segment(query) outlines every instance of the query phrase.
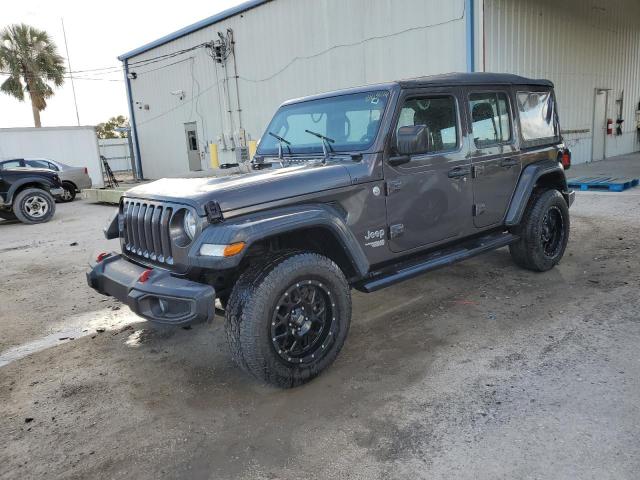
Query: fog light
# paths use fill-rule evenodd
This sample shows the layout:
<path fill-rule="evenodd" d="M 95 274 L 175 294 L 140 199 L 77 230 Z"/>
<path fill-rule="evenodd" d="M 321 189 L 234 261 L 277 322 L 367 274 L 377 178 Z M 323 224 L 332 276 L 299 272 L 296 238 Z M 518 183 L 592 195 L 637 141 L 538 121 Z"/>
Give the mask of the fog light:
<path fill-rule="evenodd" d="M 245 242 L 238 242 L 231 244 L 227 245 L 209 244 L 202 244 L 200 251 L 200 255 L 204 256 L 221 257 L 228 257 L 233 256 L 239 254 L 243 250 L 245 246 Z"/>

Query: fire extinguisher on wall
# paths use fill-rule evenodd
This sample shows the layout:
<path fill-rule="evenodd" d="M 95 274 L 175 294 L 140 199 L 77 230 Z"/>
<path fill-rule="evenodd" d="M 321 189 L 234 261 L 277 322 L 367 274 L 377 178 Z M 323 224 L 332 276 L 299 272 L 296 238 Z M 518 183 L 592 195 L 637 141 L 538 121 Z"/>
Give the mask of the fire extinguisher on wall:
<path fill-rule="evenodd" d="M 613 133 L 613 121 L 610 117 L 609 119 L 608 117 L 606 125 L 606 129 L 607 135 L 612 135 Z"/>

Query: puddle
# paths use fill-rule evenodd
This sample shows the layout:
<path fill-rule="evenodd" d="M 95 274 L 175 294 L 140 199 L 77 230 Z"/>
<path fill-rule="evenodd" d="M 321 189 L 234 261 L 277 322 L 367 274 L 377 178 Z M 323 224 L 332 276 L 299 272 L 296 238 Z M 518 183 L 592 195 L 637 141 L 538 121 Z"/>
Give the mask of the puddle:
<path fill-rule="evenodd" d="M 102 328 L 106 332 L 122 329 L 126 325 L 145 322 L 144 320 L 133 313 L 126 306 L 116 311 L 109 309 L 85 313 L 68 317 L 63 324 L 59 325 L 59 329 L 44 337 L 9 349 L 0 354 L 0 367 L 4 366 L 33 354 L 74 340 L 85 336 L 105 333 L 98 333 Z M 140 339 L 138 343 L 144 340 Z"/>

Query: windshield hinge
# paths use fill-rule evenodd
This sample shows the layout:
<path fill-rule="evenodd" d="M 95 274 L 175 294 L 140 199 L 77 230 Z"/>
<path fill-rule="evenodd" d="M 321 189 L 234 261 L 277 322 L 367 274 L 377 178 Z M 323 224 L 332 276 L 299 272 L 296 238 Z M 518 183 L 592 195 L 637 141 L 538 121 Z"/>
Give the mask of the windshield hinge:
<path fill-rule="evenodd" d="M 207 217 L 208 222 L 212 224 L 221 222 L 224 218 L 220 207 L 217 201 L 210 201 L 205 204 L 205 210 Z"/>

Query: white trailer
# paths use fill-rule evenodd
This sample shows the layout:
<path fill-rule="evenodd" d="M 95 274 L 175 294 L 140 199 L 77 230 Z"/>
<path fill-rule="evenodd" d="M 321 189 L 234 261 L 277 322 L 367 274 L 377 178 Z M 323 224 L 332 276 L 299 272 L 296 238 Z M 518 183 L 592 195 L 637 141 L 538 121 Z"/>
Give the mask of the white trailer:
<path fill-rule="evenodd" d="M 71 166 L 86 167 L 91 178 L 94 187 L 104 187 L 100 155 L 96 132 L 94 126 L 69 127 L 17 128 L 6 128 L 0 129 L 0 160 L 15 158 L 48 158 Z"/>

